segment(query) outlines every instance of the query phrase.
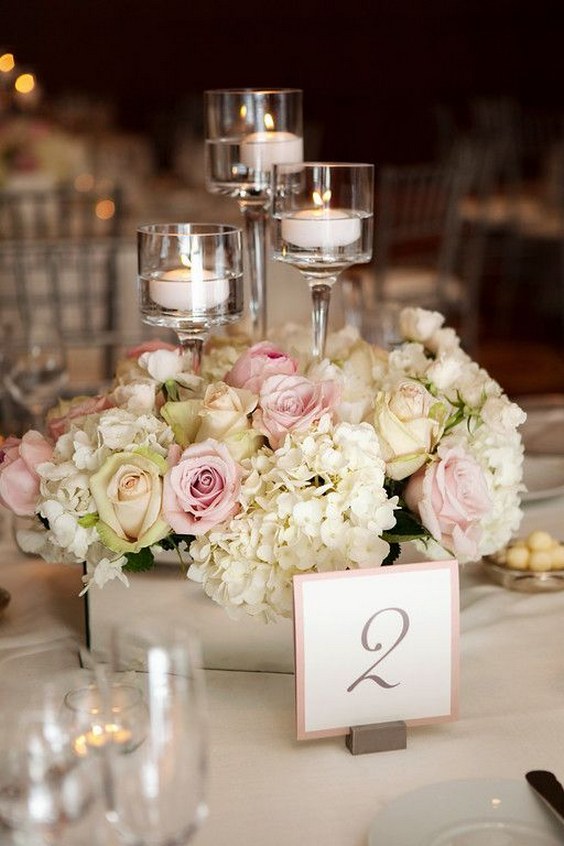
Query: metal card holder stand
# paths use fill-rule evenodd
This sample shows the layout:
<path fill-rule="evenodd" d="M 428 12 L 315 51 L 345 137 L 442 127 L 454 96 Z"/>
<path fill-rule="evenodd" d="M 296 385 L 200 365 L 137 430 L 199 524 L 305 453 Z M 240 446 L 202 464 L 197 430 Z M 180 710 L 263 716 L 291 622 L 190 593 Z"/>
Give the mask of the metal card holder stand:
<path fill-rule="evenodd" d="M 355 755 L 404 749 L 407 747 L 407 725 L 403 720 L 352 726 L 345 739 L 345 743 L 351 754 Z"/>

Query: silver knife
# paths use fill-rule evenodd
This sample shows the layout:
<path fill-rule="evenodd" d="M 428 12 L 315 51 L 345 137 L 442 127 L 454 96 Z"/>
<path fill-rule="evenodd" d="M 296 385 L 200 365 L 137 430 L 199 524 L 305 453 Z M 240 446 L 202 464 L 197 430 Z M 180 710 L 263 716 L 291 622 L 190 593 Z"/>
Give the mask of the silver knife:
<path fill-rule="evenodd" d="M 535 770 L 526 773 L 526 780 L 544 802 L 550 809 L 562 825 L 564 825 L 564 789 L 561 784 L 552 772 L 541 770 Z"/>

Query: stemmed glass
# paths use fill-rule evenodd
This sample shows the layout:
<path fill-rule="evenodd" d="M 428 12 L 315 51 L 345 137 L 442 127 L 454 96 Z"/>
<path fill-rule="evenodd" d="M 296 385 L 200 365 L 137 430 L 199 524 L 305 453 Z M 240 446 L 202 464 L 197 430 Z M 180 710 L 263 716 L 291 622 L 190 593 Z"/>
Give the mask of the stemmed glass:
<path fill-rule="evenodd" d="M 12 398 L 29 412 L 32 418 L 32 427 L 38 431 L 44 431 L 46 411 L 55 403 L 68 379 L 65 348 L 58 328 L 46 321 L 32 323 L 27 329 L 24 348 L 14 353 L 4 378 L 4 383 Z"/>
<path fill-rule="evenodd" d="M 266 273 L 267 233 L 271 200 L 271 181 L 273 164 L 282 163 L 299 163 L 303 160 L 302 91 L 298 89 L 218 89 L 205 92 L 206 143 L 206 183 L 208 191 L 236 198 L 244 219 L 250 281 L 250 308 L 253 337 L 257 340 L 266 337 Z"/>
<path fill-rule="evenodd" d="M 76 755 L 73 746 L 73 733 L 57 697 L 16 715 L 6 715 L 0 728 L 0 821 L 15 833 L 15 837 L 23 836 L 25 843 L 35 846 L 58 846 L 67 832 L 75 831 L 89 813 L 101 791 L 101 785 L 97 771 L 85 760 Z"/>
<path fill-rule="evenodd" d="M 351 265 L 370 261 L 372 255 L 374 166 L 369 164 L 323 163 L 311 162 L 301 166 L 281 164 L 274 167 L 273 230 L 273 255 L 275 259 L 292 265 L 300 270 L 310 287 L 312 296 L 312 354 L 315 359 L 324 357 L 328 314 L 332 287 L 341 272 Z"/>
<path fill-rule="evenodd" d="M 233 322 L 241 318 L 243 311 L 243 284 L 242 231 L 236 227 L 220 224 L 173 223 L 147 225 L 138 229 L 138 271 L 140 306 L 144 322 L 174 329 L 183 348 L 191 354 L 192 368 L 195 373 L 199 373 L 203 344 L 212 327 Z"/>
<path fill-rule="evenodd" d="M 118 628 L 113 632 L 112 647 L 113 670 L 120 672 L 137 671 L 135 677 L 142 690 L 146 712 L 142 741 L 125 755 L 120 743 L 108 743 L 100 749 L 104 767 L 107 818 L 123 840 L 136 846 L 180 846 L 190 841 L 207 814 L 206 793 L 207 744 L 204 717 L 203 687 L 197 638 L 187 629 L 146 622 L 142 625 Z M 112 716 L 108 710 L 105 720 L 111 722 Z"/>

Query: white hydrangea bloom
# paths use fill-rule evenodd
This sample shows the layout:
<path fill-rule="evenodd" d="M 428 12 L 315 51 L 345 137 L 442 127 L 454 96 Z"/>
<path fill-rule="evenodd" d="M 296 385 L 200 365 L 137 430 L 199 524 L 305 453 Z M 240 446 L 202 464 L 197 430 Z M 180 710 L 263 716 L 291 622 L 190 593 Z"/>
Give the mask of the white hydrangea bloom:
<path fill-rule="evenodd" d="M 378 566 L 387 555 L 390 546 L 381 538 L 382 531 L 394 527 L 397 498 L 389 499 L 384 488 L 384 465 L 374 429 L 368 424 L 339 423 L 334 428 L 326 415 L 309 433 L 288 435 L 283 446 L 275 452 L 265 448 L 246 462 L 247 478 L 243 483 L 240 497 L 242 509 L 232 520 L 193 542 L 189 549 L 194 561 L 188 576 L 201 582 L 207 594 L 234 614 L 248 613 L 268 620 L 278 615 L 290 616 L 292 607 L 292 577 L 299 572 L 339 570 L 347 567 Z"/>
<path fill-rule="evenodd" d="M 173 440 L 172 431 L 163 421 L 152 414 L 139 415 L 119 408 L 112 408 L 103 412 L 94 414 L 71 426 L 70 431 L 59 437 L 50 461 L 38 466 L 41 499 L 38 512 L 48 523 L 48 528 L 41 531 L 43 545 L 40 553 L 46 560 L 73 563 L 88 561 L 95 566 L 107 555 L 108 550 L 101 545 L 95 525 L 81 525 L 81 519 L 96 512 L 90 488 L 90 478 L 114 450 L 132 451 L 140 447 L 146 447 L 165 457 Z M 30 543 L 37 545 L 37 539 L 30 538 Z"/>
<path fill-rule="evenodd" d="M 122 556 L 114 560 L 105 557 L 98 561 L 95 568 L 82 578 L 85 585 L 79 596 L 83 596 L 90 588 L 94 584 L 99 588 L 103 588 L 106 583 L 117 578 L 120 581 L 127 587 L 129 587 L 129 581 L 122 569 L 127 562 L 125 557 Z"/>

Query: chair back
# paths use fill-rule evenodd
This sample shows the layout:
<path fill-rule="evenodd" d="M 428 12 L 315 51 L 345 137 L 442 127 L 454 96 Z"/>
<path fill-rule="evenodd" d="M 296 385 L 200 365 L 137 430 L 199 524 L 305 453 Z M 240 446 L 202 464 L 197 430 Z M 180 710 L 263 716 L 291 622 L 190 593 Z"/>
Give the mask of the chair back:
<path fill-rule="evenodd" d="M 476 342 L 478 326 L 479 285 L 483 269 L 485 230 L 479 223 L 469 226 L 462 214 L 463 199 L 473 193 L 483 198 L 489 189 L 493 170 L 493 158 L 489 147 L 478 150 L 474 144 L 462 143 L 452 150 L 447 160 L 419 165 L 387 166 L 381 169 L 376 204 L 374 267 L 376 299 L 382 302 L 395 302 L 439 310 L 458 327 L 466 347 L 470 349 Z"/>
<path fill-rule="evenodd" d="M 122 221 L 122 204 L 121 189 L 115 186 L 109 194 L 96 191 L 80 191 L 70 184 L 42 190 L 25 189 L 21 190 L 5 189 L 0 191 L 0 240 L 62 239 L 113 236 L 119 235 Z"/>
<path fill-rule="evenodd" d="M 75 365 L 82 392 L 89 391 L 99 383 L 112 377 L 122 333 L 123 320 L 120 314 L 118 275 L 118 239 L 103 238 L 98 240 L 53 242 L 18 242 L 0 246 L 0 320 L 3 327 L 3 346 L 7 346 L 7 334 L 11 335 L 13 349 L 5 349 L 4 354 L 8 359 L 31 325 L 47 324 L 56 327 L 67 351 L 69 365 Z M 86 355 L 97 362 L 94 368 L 78 364 Z"/>
<path fill-rule="evenodd" d="M 375 249 L 375 264 L 376 274 L 385 292 L 386 275 L 392 265 L 399 262 L 413 266 L 432 265 L 437 271 L 437 283 L 440 287 L 445 275 L 453 271 L 455 258 L 461 231 L 460 202 L 471 188 L 475 175 L 472 169 L 463 165 L 432 163 L 413 166 L 386 166 L 381 170 L 377 198 Z"/>

